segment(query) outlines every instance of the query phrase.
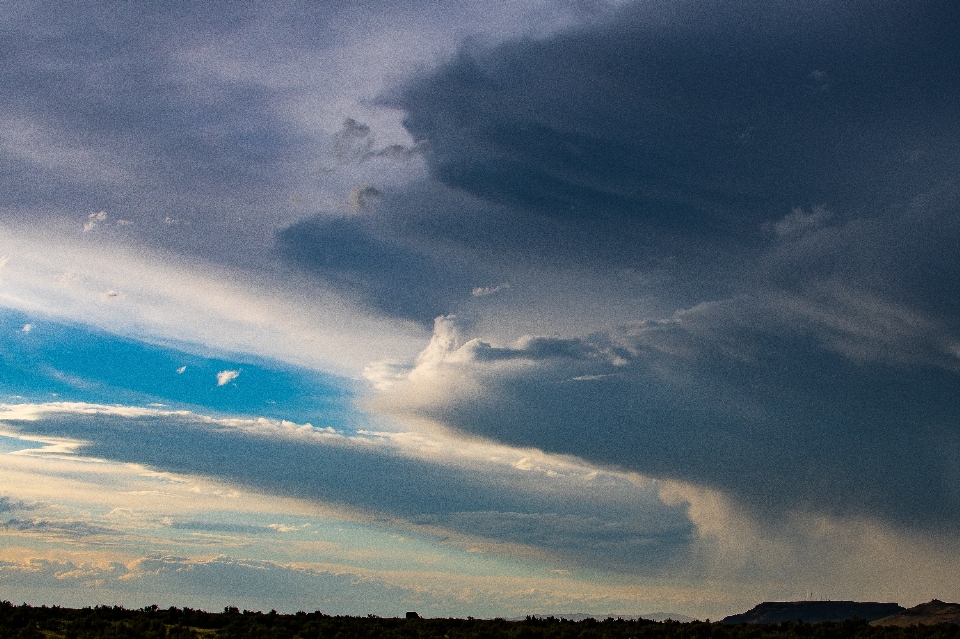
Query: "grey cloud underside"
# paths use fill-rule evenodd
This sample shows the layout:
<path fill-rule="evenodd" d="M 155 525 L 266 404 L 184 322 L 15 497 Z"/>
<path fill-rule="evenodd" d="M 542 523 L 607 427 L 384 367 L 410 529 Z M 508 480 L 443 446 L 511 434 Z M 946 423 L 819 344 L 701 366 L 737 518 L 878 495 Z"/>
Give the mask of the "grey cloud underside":
<path fill-rule="evenodd" d="M 424 180 L 403 187 L 384 189 L 370 209 L 348 216 L 324 213 L 296 223 L 276 232 L 275 254 L 283 264 L 321 278 L 351 292 L 382 313 L 429 324 L 440 315 L 468 308 L 473 288 L 520 281 L 534 291 L 543 284 L 538 273 L 556 268 L 609 272 L 617 270 L 653 272 L 660 281 L 676 281 L 678 262 L 684 265 L 683 281 L 670 294 L 672 304 L 689 304 L 731 288 L 725 276 L 732 268 L 741 269 L 739 257 L 733 258 L 725 247 L 700 243 L 687 244 L 631 221 L 601 220 L 584 223 L 570 219 L 558 219 L 537 211 L 520 211 L 500 203 L 490 202 L 434 181 Z M 620 283 L 628 286 L 629 275 Z"/>
<path fill-rule="evenodd" d="M 428 418 L 515 445 L 536 446 L 646 473 L 721 488 L 765 518 L 798 508 L 844 516 L 862 516 L 919 528 L 955 527 L 960 506 L 960 469 L 957 395 L 960 390 L 960 315 L 957 311 L 960 195 L 949 185 L 868 218 L 841 222 L 822 212 L 794 212 L 776 224 L 777 234 L 756 257 L 754 273 L 743 273 L 735 296 L 693 306 L 666 318 L 626 322 L 622 329 L 570 340 L 536 338 L 506 348 L 458 337 L 432 373 L 424 363 L 430 391 L 425 394 L 414 377 L 389 391 L 380 400 L 384 410 Z"/>
<path fill-rule="evenodd" d="M 174 522 L 170 524 L 171 529 L 179 530 L 249 534 L 263 534 L 276 533 L 276 530 L 267 526 L 263 526 L 244 524 L 216 523 L 212 523 L 197 521 L 184 521 L 182 522 Z"/>
<path fill-rule="evenodd" d="M 292 225 L 277 233 L 276 250 L 283 260 L 359 295 L 378 310 L 393 316 L 427 322 L 444 313 L 458 300 L 468 296 L 475 280 L 456 263 L 451 264 L 438 257 L 397 242 L 403 237 L 388 232 L 392 229 L 369 215 L 362 215 L 357 218 L 327 217 L 321 216 Z"/>
<path fill-rule="evenodd" d="M 462 387 L 450 382 L 445 398 L 424 405 L 406 398 L 418 387 L 401 386 L 384 401 L 398 412 L 409 412 L 515 445 L 537 445 L 548 451 L 576 455 L 595 462 L 615 464 L 647 474 L 719 488 L 750 508 L 760 519 L 775 518 L 790 510 L 806 509 L 838 516 L 864 516 L 916 528 L 956 526 L 960 509 L 960 459 L 955 452 L 960 441 L 960 410 L 952 400 L 960 390 L 960 377 L 953 371 L 883 362 L 857 362 L 799 339 L 789 342 L 746 326 L 731 336 L 735 355 L 723 343 L 706 346 L 685 328 L 650 327 L 614 341 L 599 337 L 551 345 L 525 344 L 505 349 L 470 343 L 430 383 L 447 378 L 471 380 Z"/>
<path fill-rule="evenodd" d="M 31 510 L 33 506 L 22 501 L 14 500 L 7 496 L 2 496 L 0 499 L 0 513 L 5 513 L 19 511 L 26 511 Z"/>
<path fill-rule="evenodd" d="M 539 548 L 567 565 L 620 570 L 655 571 L 676 557 L 691 539 L 692 527 L 682 506 L 665 506 L 659 499 L 655 484 L 639 487 L 626 480 L 607 475 L 579 483 L 574 493 L 564 478 L 551 479 L 542 472 L 502 468 L 498 473 L 474 472 L 398 455 L 387 447 L 301 441 L 251 435 L 230 429 L 217 428 L 189 416 L 173 416 L 128 418 L 105 415 L 83 416 L 63 414 L 17 425 L 25 431 L 86 439 L 89 443 L 81 452 L 97 457 L 145 464 L 162 470 L 192 474 L 200 473 L 271 493 L 340 504 L 389 519 L 432 526 L 497 543 L 517 543 Z M 206 530 L 207 524 L 180 521 L 173 528 Z"/>
<path fill-rule="evenodd" d="M 515 279 L 525 268 L 535 265 L 567 266 L 575 262 L 580 268 L 640 267 L 661 268 L 666 257 L 652 246 L 656 239 L 636 228 L 612 228 L 604 224 L 584 227 L 565 221 L 558 221 L 534 212 L 522 214 L 503 206 L 460 193 L 441 184 L 424 180 L 402 189 L 385 189 L 371 209 L 347 216 L 327 214 L 317 215 L 283 229 L 276 234 L 275 253 L 283 263 L 331 282 L 355 294 L 383 313 L 427 323 L 464 305 L 476 286 L 495 285 Z M 718 285 L 707 265 L 715 261 L 715 250 L 699 247 L 688 249 L 679 245 L 675 252 L 692 260 L 694 254 L 704 261 L 702 281 L 690 288 L 697 290 Z M 643 246 L 651 246 L 650 255 L 638 254 Z"/>

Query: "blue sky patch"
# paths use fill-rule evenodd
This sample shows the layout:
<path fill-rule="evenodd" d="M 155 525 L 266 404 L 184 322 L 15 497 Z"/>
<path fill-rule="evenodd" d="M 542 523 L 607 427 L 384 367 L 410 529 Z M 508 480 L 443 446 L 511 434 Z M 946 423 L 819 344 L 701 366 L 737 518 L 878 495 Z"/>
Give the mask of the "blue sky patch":
<path fill-rule="evenodd" d="M 162 404 L 170 408 L 196 407 L 222 414 L 260 416 L 330 425 L 351 430 L 357 428 L 357 413 L 351 408 L 355 382 L 326 374 L 252 359 L 242 360 L 208 357 L 119 337 L 87 327 L 65 324 L 4 309 L 0 313 L 0 368 L 0 390 L 9 404 L 19 401 L 65 401 L 143 405 Z"/>

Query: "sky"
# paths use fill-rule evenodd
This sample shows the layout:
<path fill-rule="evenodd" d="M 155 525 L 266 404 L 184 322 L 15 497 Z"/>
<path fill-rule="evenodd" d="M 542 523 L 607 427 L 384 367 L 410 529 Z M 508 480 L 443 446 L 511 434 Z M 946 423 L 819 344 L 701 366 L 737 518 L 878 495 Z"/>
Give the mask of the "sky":
<path fill-rule="evenodd" d="M 70 5 L 25 0 L 0 6 L 0 599 L 31 604 L 161 606 L 392 616 L 512 617 L 537 614 L 639 615 L 658 611 L 714 620 L 768 600 L 833 599 L 916 603 L 960 599 L 960 38 L 960 5 L 944 1 L 532 0 L 90 3 Z"/>

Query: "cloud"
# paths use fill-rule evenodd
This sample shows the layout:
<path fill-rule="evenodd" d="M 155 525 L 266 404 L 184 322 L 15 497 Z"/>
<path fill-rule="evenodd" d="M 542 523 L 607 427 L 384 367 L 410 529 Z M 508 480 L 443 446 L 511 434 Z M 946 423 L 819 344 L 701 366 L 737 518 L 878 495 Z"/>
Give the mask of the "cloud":
<path fill-rule="evenodd" d="M 369 185 L 361 185 L 353 188 L 350 193 L 347 200 L 350 210 L 356 213 L 366 211 L 376 202 L 382 197 L 382 193 L 374 187 Z"/>
<path fill-rule="evenodd" d="M 371 135 L 370 127 L 351 118 L 347 118 L 343 123 L 342 128 L 334 135 L 334 156 L 339 162 L 359 161 L 372 151 L 374 141 Z"/>
<path fill-rule="evenodd" d="M 612 464 L 653 477 L 677 479 L 726 491 L 761 517 L 776 517 L 801 507 L 829 515 L 862 516 L 905 526 L 941 530 L 954 526 L 957 494 L 948 487 L 957 479 L 952 457 L 932 453 L 928 438 L 951 442 L 958 434 L 944 425 L 960 417 L 937 399 L 955 383 L 956 372 L 928 367 L 893 368 L 884 360 L 852 360 L 793 336 L 768 332 L 763 324 L 723 324 L 743 310 L 736 303 L 690 310 L 667 322 L 640 323 L 617 333 L 574 339 L 525 338 L 505 347 L 465 338 L 450 328 L 451 318 L 439 321 L 435 337 L 405 381 L 387 387 L 374 405 L 397 416 L 430 419 L 465 432 L 517 446 L 535 446 L 551 453 L 572 454 L 599 464 Z"/>
<path fill-rule="evenodd" d="M 228 605 L 260 610 L 275 608 L 283 612 L 321 609 L 331 614 L 365 615 L 371 609 L 382 610 L 386 601 L 418 597 L 414 591 L 386 584 L 381 581 L 355 575 L 338 574 L 261 560 L 239 559 L 223 556 L 207 559 L 153 553 L 128 562 L 83 563 L 37 557 L 18 562 L 0 562 L 0 575 L 17 583 L 16 592 L 33 594 L 51 589 L 70 600 L 84 602 L 121 603 L 128 606 L 153 604 L 202 606 L 210 610 L 218 610 Z"/>
<path fill-rule="evenodd" d="M 712 617 L 734 611 L 771 592 L 790 599 L 812 588 L 850 598 L 862 598 L 878 591 L 891 600 L 920 602 L 929 592 L 954 593 L 956 557 L 945 537 L 911 538 L 869 523 L 797 516 L 775 529 L 760 527 L 716 493 L 681 484 L 661 484 L 656 487 L 663 499 L 684 509 L 694 523 L 691 553 L 679 553 L 663 568 L 674 586 L 657 585 L 635 567 L 626 586 L 623 579 L 609 581 L 584 572 L 574 563 L 527 553 L 525 563 L 496 562 L 495 555 L 512 552 L 508 544 L 494 541 L 500 536 L 538 537 L 546 548 L 572 542 L 586 544 L 587 552 L 602 552 L 604 544 L 590 551 L 591 528 L 607 539 L 609 555 L 634 551 L 626 542 L 644 545 L 639 533 L 609 501 L 605 506 L 607 516 L 592 520 L 569 513 L 467 512 L 449 514 L 453 526 L 479 527 L 485 537 L 462 538 L 446 527 L 393 528 L 406 538 L 394 554 L 385 554 L 382 539 L 373 558 L 358 561 L 365 553 L 341 552 L 337 544 L 309 545 L 294 531 L 282 540 L 287 558 L 281 565 L 311 572 L 347 575 L 358 581 L 386 582 L 401 589 L 427 590 L 445 602 L 438 614 L 463 614 L 466 610 L 503 611 L 583 609 L 598 613 L 668 607 Z M 18 589 L 17 598 L 32 603 L 57 602 L 61 605 L 128 604 L 138 597 L 155 598 L 137 605 L 169 601 L 169 605 L 221 608 L 225 605 L 242 605 L 252 609 L 277 608 L 273 598 L 244 599 L 232 592 L 233 601 L 196 599 L 201 594 L 212 598 L 233 582 L 209 579 L 195 591 L 190 573 L 173 579 L 159 592 L 149 587 L 149 574 L 139 575 L 138 560 L 144 560 L 146 574 L 173 561 L 188 573 L 190 564 L 211 561 L 210 557 L 187 558 L 209 550 L 205 543 L 230 544 L 237 559 L 217 558 L 268 571 L 249 543 L 252 537 L 275 539 L 277 534 L 232 532 L 211 537 L 202 530 L 173 545 L 178 549 L 143 558 L 135 541 L 146 533 L 156 548 L 159 532 L 172 529 L 166 524 L 160 529 L 153 509 L 164 506 L 141 497 L 122 501 L 140 515 L 133 521 L 110 515 L 101 523 L 126 530 L 105 540 L 124 545 L 92 546 L 89 536 L 75 552 L 45 550 L 43 561 L 65 576 L 54 593 Z M 210 523 L 211 517 L 227 517 L 226 522 L 262 527 L 264 506 L 274 513 L 297 511 L 295 504 L 272 497 L 250 504 L 252 495 L 234 492 L 211 500 L 210 485 L 191 485 L 187 476 L 180 492 L 193 498 L 171 497 L 168 503 L 187 508 L 178 520 Z M 308 513 L 327 538 L 345 540 L 335 530 L 348 526 L 354 541 L 357 529 L 384 536 L 396 522 L 368 518 L 372 528 L 316 519 L 316 506 L 300 503 L 301 516 Z M 0 574 L 12 574 L 13 568 L 37 561 L 37 553 L 22 548 L 0 552 Z M 88 490 L 79 511 L 101 510 L 104 501 L 124 500 L 129 487 L 120 484 L 98 493 L 99 503 Z M 116 588 L 94 587 L 105 576 L 91 577 L 110 564 L 124 577 Z M 410 549 L 418 536 L 431 538 L 432 553 L 418 554 Z M 387 594 L 385 601 L 367 601 L 368 611 L 380 614 L 396 601 Z M 59 485 L 53 492 L 64 522 L 62 500 L 72 492 Z M 473 568 L 470 575 L 446 570 L 447 566 L 463 566 L 465 561 Z M 533 455 L 524 464 L 534 470 L 546 461 Z M 443 548 L 459 548 L 461 554 L 441 560 Z M 570 572 L 557 582 L 550 578 L 554 570 Z M 21 589 L 35 583 L 29 578 L 15 580 Z M 614 531 L 632 533 L 620 544 Z M 71 467 L 67 473 L 80 478 L 85 472 Z M 467 587 L 472 594 L 467 601 L 461 597 Z M 384 570 L 385 561 L 393 562 L 394 569 Z M 593 480 L 608 481 L 600 471 Z M 19 546 L 30 543 L 28 538 L 20 537 Z M 266 521 L 277 521 L 277 514 L 266 516 Z"/>
<path fill-rule="evenodd" d="M 81 6 L 55 16 L 39 1 L 5 22 L 2 29 L 17 44 L 6 53 L 2 81 L 9 90 L 0 101 L 0 152 L 9 168 L 0 178 L 8 198 L 5 216 L 28 225 L 62 224 L 93 204 L 109 212 L 114 225 L 95 218 L 85 219 L 87 231 L 96 227 L 101 241 L 121 237 L 141 244 L 234 264 L 266 258 L 273 229 L 315 212 L 326 191 L 343 201 L 356 178 L 337 176 L 318 180 L 314 169 L 332 156 L 329 125 L 316 126 L 315 117 L 341 122 L 345 111 L 357 111 L 381 125 L 398 118 L 358 103 L 380 86 L 376 77 L 336 60 L 356 36 L 348 33 L 342 7 L 306 8 L 291 2 L 279 13 L 296 12 L 299 17 L 290 24 L 276 14 L 249 10 L 228 15 L 219 9 L 157 11 L 125 8 L 109 1 L 107 12 Z M 357 47 L 350 61 L 375 67 L 381 52 Z M 322 47 L 315 44 L 316 29 L 328 27 L 334 20 L 344 28 L 328 32 Z M 385 141 L 402 146 L 406 137 L 384 130 Z M 277 52 L 277 64 L 267 63 L 267 49 Z M 64 32 L 59 21 L 67 18 L 72 27 Z M 336 85 L 336 101 L 324 96 Z"/>
<path fill-rule="evenodd" d="M 239 377 L 241 370 L 224 370 L 217 373 L 217 386 L 223 386 Z"/>
<path fill-rule="evenodd" d="M 394 383 L 405 379 L 407 374 L 412 367 L 411 365 L 404 362 L 386 361 L 378 361 L 367 365 L 363 372 L 363 377 L 371 383 L 375 388 L 380 389 L 387 388 Z"/>
<path fill-rule="evenodd" d="M 79 455 L 149 465 L 160 470 L 188 475 L 201 474 L 254 490 L 325 503 L 378 514 L 399 526 L 433 529 L 471 545 L 489 545 L 498 552 L 553 556 L 569 565 L 587 565 L 622 571 L 632 566 L 653 570 L 686 545 L 689 525 L 678 506 L 663 507 L 655 486 L 639 477 L 608 472 L 570 459 L 480 442 L 465 442 L 436 433 L 369 431 L 347 434 L 320 427 L 268 419 L 213 418 L 184 411 L 62 403 L 8 406 L 3 421 L 46 438 L 85 435 Z M 523 528 L 507 534 L 509 517 L 528 516 L 533 521 L 542 513 L 545 530 L 562 521 L 595 522 L 608 517 L 615 512 L 621 529 L 647 541 L 639 547 L 627 538 L 618 546 L 610 535 L 591 552 L 574 549 L 604 534 L 585 522 L 576 533 L 580 542 L 572 541 L 573 528 L 563 535 Z M 472 528 L 470 512 L 491 522 L 485 528 Z M 631 548 L 629 562 L 622 557 L 626 547 Z M 220 524 L 205 522 L 199 526 L 214 527 Z M 162 444 L 177 441 L 177 447 Z"/>
<path fill-rule="evenodd" d="M 94 146 L 56 120 L 38 113 L 24 113 L 7 102 L 0 105 L 0 120 L 3 124 L 3 131 L 0 135 L 0 153 L 12 160 L 15 167 L 7 177 L 35 175 L 39 174 L 63 187 L 66 194 L 75 195 L 77 190 L 96 190 L 113 183 L 128 181 L 132 178 L 129 160 L 115 149 Z M 28 201 L 35 199 L 22 188 L 16 188 L 12 193 L 13 200 Z M 101 221 L 94 212 L 83 227 L 92 224 L 91 228 Z M 48 185 L 39 185 L 42 192 L 52 192 Z M 6 75 L 18 75 L 9 69 Z M 12 84 L 20 84 L 15 80 L 11 80 Z M 13 187 L 12 181 L 4 181 Z M 20 65 L 12 63 L 13 69 Z"/>
<path fill-rule="evenodd" d="M 424 145 L 414 144 L 400 126 L 401 113 L 375 104 L 374 96 L 394 79 L 443 57 L 478 26 L 489 40 L 530 31 L 545 33 L 589 14 L 567 3 L 545 7 L 536 2 L 502 3 L 493 29 L 487 7 L 474 2 L 438 12 L 423 5 L 353 7 L 339 3 L 309 7 L 294 0 L 271 12 L 252 7 L 236 12 L 219 7 L 154 10 L 108 2 L 102 7 L 74 7 L 68 12 L 55 12 L 42 0 L 9 17 L 0 28 L 13 45 L 5 54 L 2 79 L 7 90 L 0 102 L 0 153 L 5 159 L 0 185 L 7 194 L 5 216 L 26 224 L 66 224 L 94 204 L 129 223 L 98 226 L 99 240 L 123 239 L 235 265 L 268 264 L 272 231 L 344 201 L 353 185 L 375 181 L 395 184 L 418 172 Z M 319 173 L 333 162 L 342 170 Z"/>
<path fill-rule="evenodd" d="M 774 224 L 773 227 L 776 234 L 781 237 L 798 236 L 811 231 L 815 230 L 823 225 L 831 217 L 831 213 L 822 207 L 814 207 L 812 211 L 808 214 L 801 209 L 795 207 L 792 212 Z"/>
<path fill-rule="evenodd" d="M 174 529 L 181 530 L 208 532 L 225 532 L 230 533 L 253 534 L 274 533 L 278 531 L 272 526 L 267 526 L 221 522 L 184 521 L 182 522 L 171 522 L 170 527 Z"/>
<path fill-rule="evenodd" d="M 179 262 L 167 253 L 156 253 L 144 248 L 94 246 L 52 232 L 42 233 L 4 227 L 0 232 L 0 250 L 11 257 L 0 283 L 0 305 L 40 316 L 81 323 L 117 334 L 155 341 L 199 345 L 222 352 L 247 353 L 322 369 L 361 370 L 366 362 L 386 357 L 394 348 L 395 357 L 412 357 L 418 351 L 424 335 L 419 327 L 370 317 L 330 288 L 311 283 L 309 303 L 297 281 L 285 281 L 267 274 L 237 273 L 209 262 Z M 123 297 L 102 298 L 103 291 L 123 291 Z"/>
<path fill-rule="evenodd" d="M 462 285 L 472 292 L 478 281 L 509 281 L 517 297 L 480 313 L 490 317 L 534 326 L 543 316 L 567 335 L 586 321 L 585 333 L 653 313 L 659 315 L 750 290 L 771 233 L 784 237 L 873 216 L 947 183 L 957 166 L 954 149 L 960 133 L 943 117 L 957 91 L 936 60 L 949 56 L 951 18 L 936 8 L 916 9 L 917 33 L 905 35 L 890 8 L 863 9 L 850 2 L 800 13 L 788 8 L 718 2 L 708 9 L 680 1 L 669 11 L 658 5 L 632 3 L 614 10 L 618 14 L 543 38 L 463 47 L 456 57 L 408 78 L 383 96 L 383 103 L 403 110 L 411 137 L 429 143 L 426 159 L 431 179 L 383 190 L 376 220 L 339 222 L 338 236 L 321 220 L 325 233 L 293 225 L 280 234 L 280 252 L 319 277 L 338 279 L 341 287 L 372 299 L 380 310 L 424 308 L 419 320 L 473 309 L 463 293 L 434 293 L 456 275 L 471 275 Z M 347 233 L 368 239 L 371 235 L 414 256 L 443 265 L 446 277 L 425 271 L 430 287 L 400 281 L 391 271 L 361 274 L 328 246 Z M 382 292 L 400 287 L 408 298 L 402 306 Z M 582 278 L 574 288 L 556 283 L 572 271 Z M 356 254 L 385 253 L 355 239 Z M 829 78 L 829 90 L 811 90 L 811 83 Z M 572 319 L 580 305 L 592 309 Z M 919 86 L 932 98 L 918 98 Z"/>
<path fill-rule="evenodd" d="M 427 572 L 345 570 L 341 567 L 246 559 L 223 555 L 211 558 L 155 553 L 117 561 L 107 556 L 93 560 L 73 557 L 26 557 L 0 562 L 0 578 L 16 584 L 11 597 L 37 604 L 54 596 L 64 605 L 121 604 L 131 608 L 155 604 L 185 606 L 217 611 L 227 606 L 266 611 L 272 608 L 285 613 L 319 610 L 327 614 L 361 616 L 373 613 L 394 618 L 413 608 L 425 616 L 452 617 L 468 614 L 486 618 L 501 610 L 514 617 L 530 610 L 586 609 L 598 614 L 614 611 L 627 612 L 643 606 L 662 606 L 692 600 L 714 606 L 730 603 L 716 592 L 653 586 L 597 585 L 572 579 L 561 571 L 537 582 L 528 577 L 504 576 L 449 575 Z"/>
<path fill-rule="evenodd" d="M 452 301 L 469 296 L 470 288 L 467 277 L 455 263 L 422 251 L 391 234 L 389 223 L 384 224 L 380 217 L 360 216 L 349 218 L 319 216 L 283 229 L 277 236 L 277 250 L 282 259 L 308 273 L 314 274 L 334 283 L 343 290 L 359 295 L 376 309 L 392 316 L 428 323 L 439 314 L 447 312 Z M 358 194 L 358 200 L 368 201 L 371 193 Z"/>
<path fill-rule="evenodd" d="M 83 521 L 12 518 L 4 522 L 0 522 L 0 526 L 7 533 L 27 534 L 63 542 L 71 542 L 84 541 L 92 537 L 116 537 L 119 531 Z"/>
<path fill-rule="evenodd" d="M 90 213 L 83 227 L 83 232 L 89 232 L 107 220 L 107 214 L 103 211 L 100 212 Z"/>
<path fill-rule="evenodd" d="M 511 288 L 510 283 L 503 283 L 498 285 L 489 287 L 474 287 L 470 293 L 475 297 L 482 297 L 495 294 L 503 290 L 507 290 Z"/>
<path fill-rule="evenodd" d="M 652 527 L 649 522 L 619 521 L 598 514 L 590 516 L 566 513 L 479 512 L 475 511 L 423 516 L 415 519 L 415 523 L 439 525 L 455 530 L 470 532 L 477 537 L 527 545 L 559 553 L 571 565 L 584 565 L 612 571 L 624 570 L 624 557 L 644 557 L 643 572 L 654 573 L 665 564 L 672 566 L 676 555 L 655 549 L 665 544 L 673 545 L 678 543 L 677 530 Z M 574 556 L 580 557 L 577 561 L 569 561 Z M 688 538 L 680 542 L 686 545 Z"/>
<path fill-rule="evenodd" d="M 797 7 L 759 2 L 579 3 L 471 2 L 450 8 L 287 4 L 225 12 L 219 7 L 46 11 L 42 3 L 6 17 L 0 145 L 4 194 L 0 304 L 18 312 L 4 318 L 3 392 L 89 401 L 15 411 L 7 421 L 50 446 L 11 454 L 4 474 L 29 464 L 79 464 L 87 455 L 174 472 L 374 514 L 402 530 L 433 531 L 457 544 L 559 570 L 599 569 L 723 584 L 700 601 L 770 590 L 788 596 L 799 581 L 850 582 L 849 597 L 869 595 L 871 569 L 891 583 L 908 573 L 910 594 L 957 587 L 953 576 L 902 570 L 912 565 L 957 565 L 940 546 L 957 524 L 956 390 L 960 351 L 958 245 L 957 13 L 945 4 L 819 3 Z M 275 567 L 169 557 L 150 566 L 244 578 L 247 569 L 274 574 Z M 245 396 L 209 391 L 212 377 L 243 369 Z M 367 377 L 372 386 L 313 378 L 289 365 Z M 13 518 L 26 540 L 28 524 L 75 521 L 46 511 Z M 525 599 L 513 588 L 511 605 L 557 601 L 543 588 Z M 193 411 L 132 409 L 161 402 Z M 508 601 L 495 587 L 486 589 L 487 601 Z M 169 521 L 213 525 L 184 514 Z M 28 324 L 44 329 L 13 339 Z"/>
<path fill-rule="evenodd" d="M 415 139 L 430 140 L 430 171 L 441 181 L 484 198 L 559 219 L 616 226 L 634 242 L 637 226 L 693 237 L 752 235 L 775 212 L 808 203 L 838 207 L 870 205 L 947 178 L 956 156 L 942 145 L 942 135 L 957 141 L 956 127 L 944 127 L 941 117 L 958 96 L 954 79 L 943 74 L 941 65 L 956 48 L 948 35 L 957 17 L 943 7 L 916 8 L 910 15 L 917 31 L 903 32 L 899 16 L 891 7 L 864 8 L 849 2 L 804 12 L 758 4 L 711 3 L 707 6 L 679 2 L 670 18 L 660 5 L 630 4 L 609 22 L 538 40 L 508 42 L 486 50 L 464 48 L 458 56 L 435 71 L 416 77 L 389 99 L 407 112 L 406 125 Z M 920 171 L 907 165 L 908 154 L 915 148 L 938 149 Z M 808 91 L 811 78 L 831 77 L 829 91 Z"/>
<path fill-rule="evenodd" d="M 931 450 L 929 438 L 955 440 L 956 410 L 941 400 L 956 383 L 959 328 L 956 321 L 957 194 L 954 179 L 960 130 L 947 115 L 958 100 L 957 78 L 943 72 L 956 52 L 957 13 L 937 5 L 911 9 L 909 33 L 893 6 L 866 8 L 851 2 L 800 9 L 720 2 L 623 6 L 613 18 L 542 38 L 463 47 L 457 56 L 400 84 L 384 101 L 403 110 L 413 139 L 429 141 L 430 180 L 384 196 L 377 213 L 409 247 L 448 243 L 467 256 L 460 269 L 495 271 L 481 281 L 511 281 L 511 296 L 492 297 L 488 308 L 447 299 L 431 341 L 404 380 L 402 367 L 393 367 L 369 405 L 398 417 L 436 422 L 466 433 L 720 490 L 749 510 L 776 518 L 803 507 L 826 516 L 863 517 L 890 525 L 943 531 L 954 524 L 953 460 Z M 456 197 L 466 206 L 440 206 Z"/>
<path fill-rule="evenodd" d="M 0 496 L 0 512 L 4 513 L 23 510 L 29 510 L 35 506 L 22 501 L 12 499 L 8 496 Z"/>
<path fill-rule="evenodd" d="M 871 520 L 825 517 L 806 511 L 795 512 L 777 522 L 761 522 L 751 517 L 723 494 L 691 486 L 667 485 L 661 494 L 668 503 L 678 498 L 689 505 L 689 514 L 697 529 L 691 555 L 701 557 L 703 561 L 677 567 L 677 574 L 685 573 L 695 580 L 709 580 L 719 575 L 728 583 L 738 583 L 737 591 L 745 598 L 787 600 L 799 598 L 805 592 L 836 600 L 864 600 L 872 598 L 903 603 L 922 602 L 929 593 L 955 591 L 958 587 L 946 567 L 958 563 L 950 532 L 938 531 L 928 535 L 912 533 Z M 920 557 L 935 555 L 940 557 L 932 564 Z"/>
<path fill-rule="evenodd" d="M 351 118 L 346 118 L 340 129 L 333 137 L 334 158 L 341 164 L 358 163 L 373 159 L 380 158 L 399 160 L 405 160 L 422 155 L 426 150 L 428 146 L 425 140 L 409 146 L 398 144 L 391 144 L 379 149 L 375 148 L 375 139 L 370 127 Z"/>

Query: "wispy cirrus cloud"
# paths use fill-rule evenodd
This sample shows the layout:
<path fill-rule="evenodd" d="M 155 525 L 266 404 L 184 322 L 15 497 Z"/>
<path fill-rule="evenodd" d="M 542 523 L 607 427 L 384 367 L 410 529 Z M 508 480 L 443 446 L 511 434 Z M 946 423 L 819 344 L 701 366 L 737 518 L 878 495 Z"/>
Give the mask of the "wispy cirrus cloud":
<path fill-rule="evenodd" d="M 221 270 L 210 264 L 173 264 L 161 255 L 128 248 L 88 246 L 66 237 L 57 238 L 6 229 L 0 231 L 0 250 L 8 259 L 0 285 L 0 301 L 8 308 L 67 321 L 79 321 L 118 334 L 182 344 L 202 344 L 226 353 L 247 353 L 320 368 L 330 367 L 346 372 L 389 351 L 391 342 L 399 353 L 414 353 L 420 344 L 420 328 L 364 316 L 346 300 L 331 291 L 323 294 L 323 304 L 309 303 L 269 276 L 264 279 Z M 102 296 L 107 290 L 136 291 L 121 297 Z M 379 336 L 375 344 L 370 341 L 370 335 Z M 337 331 L 320 327 L 341 326 Z"/>

